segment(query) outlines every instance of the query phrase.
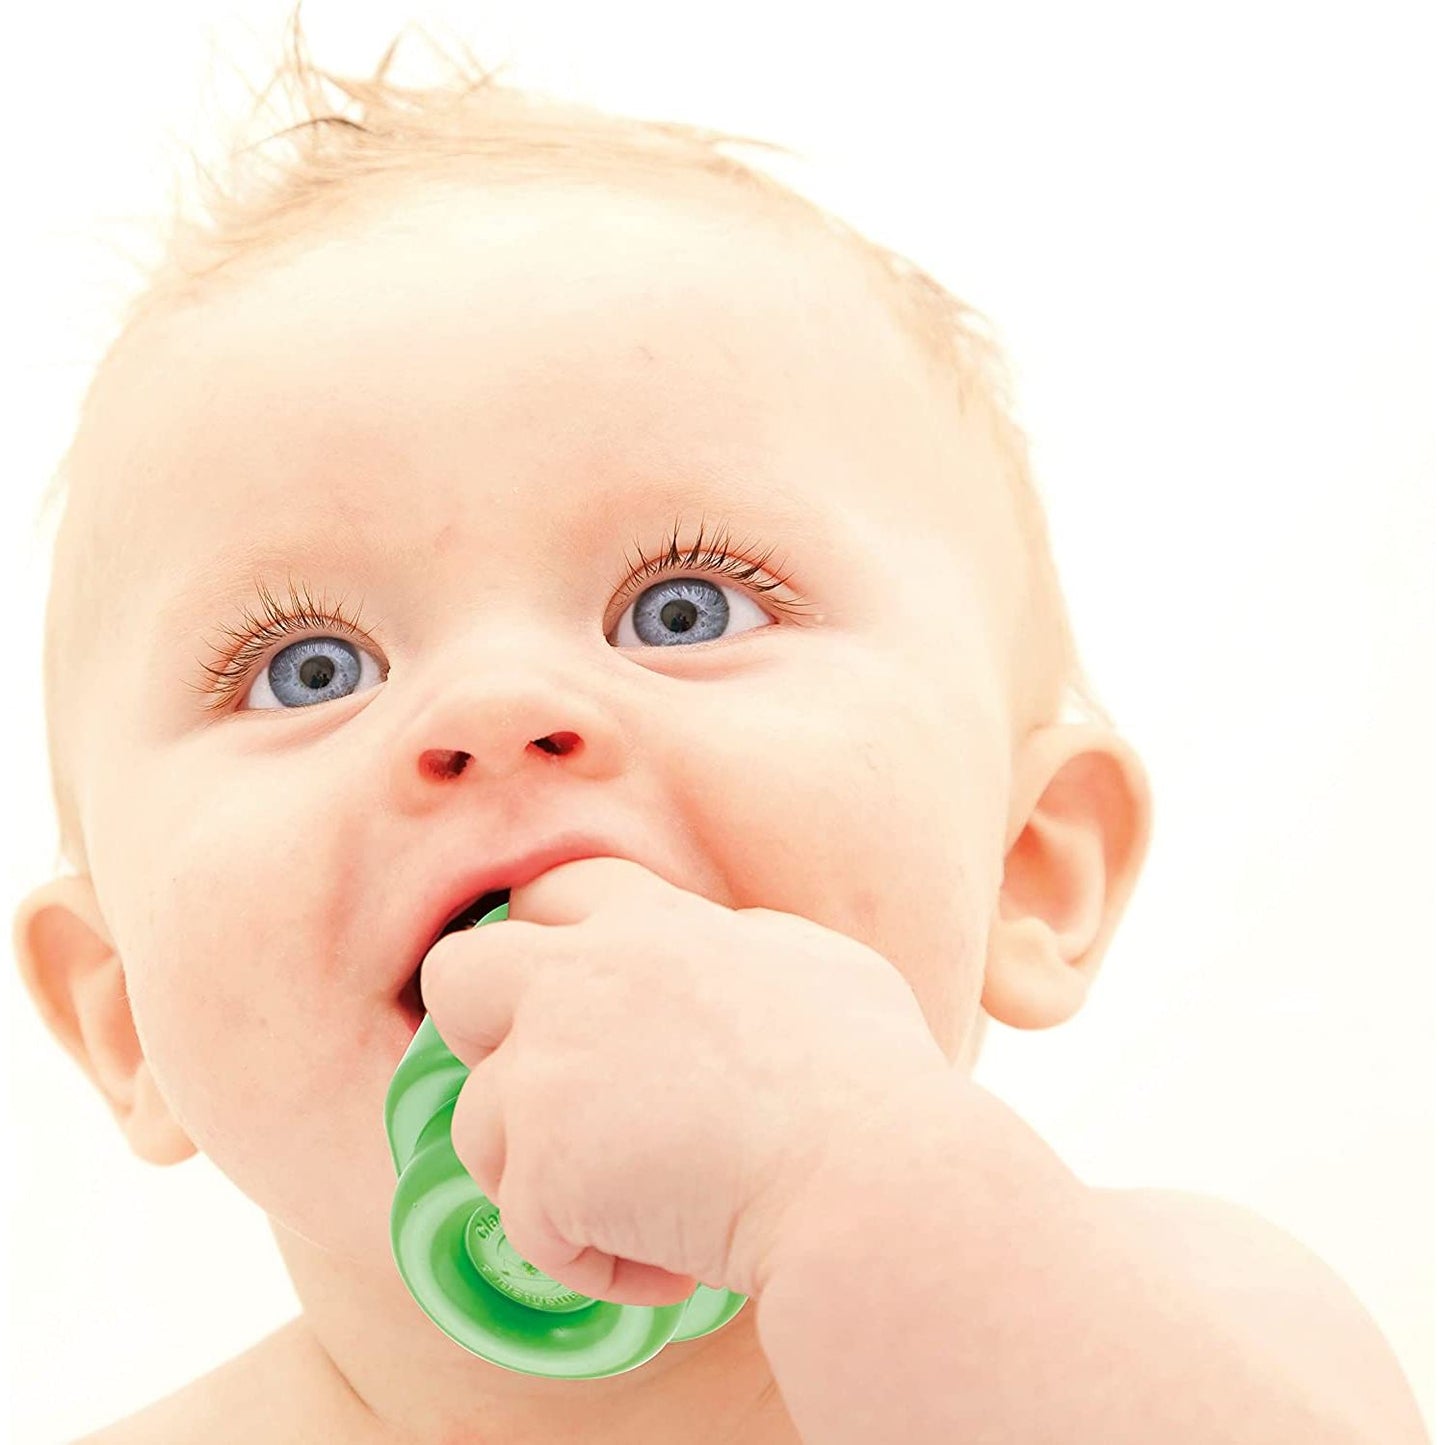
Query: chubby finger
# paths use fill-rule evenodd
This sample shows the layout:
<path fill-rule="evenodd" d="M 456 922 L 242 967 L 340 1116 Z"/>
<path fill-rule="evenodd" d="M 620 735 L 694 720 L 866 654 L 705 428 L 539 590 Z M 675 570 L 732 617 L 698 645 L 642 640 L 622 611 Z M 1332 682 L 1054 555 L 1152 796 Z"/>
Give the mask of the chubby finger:
<path fill-rule="evenodd" d="M 419 974 L 423 1006 L 450 1051 L 470 1069 L 500 1045 L 510 1031 L 519 1002 L 540 966 L 535 947 L 538 925 L 504 921 L 451 933 L 439 940 L 426 955 Z"/>
<path fill-rule="evenodd" d="M 484 1195 L 494 1204 L 498 1204 L 507 1154 L 506 1135 L 497 1068 L 473 1070 L 464 1082 L 455 1103 L 450 1129 L 453 1150 L 459 1161 Z"/>
<path fill-rule="evenodd" d="M 512 1247 L 530 1264 L 559 1283 L 586 1296 L 615 1303 L 656 1307 L 680 1303 L 690 1298 L 699 1284 L 697 1279 L 606 1253 L 590 1246 L 569 1245 L 540 1215 L 522 1211 L 513 1219 L 505 1208 L 501 1213 L 501 1224 Z"/>
<path fill-rule="evenodd" d="M 622 905 L 655 906 L 658 899 L 681 890 L 646 867 L 630 859 L 606 855 L 566 861 L 511 890 L 507 918 L 554 926 L 580 923 L 601 910 Z"/>

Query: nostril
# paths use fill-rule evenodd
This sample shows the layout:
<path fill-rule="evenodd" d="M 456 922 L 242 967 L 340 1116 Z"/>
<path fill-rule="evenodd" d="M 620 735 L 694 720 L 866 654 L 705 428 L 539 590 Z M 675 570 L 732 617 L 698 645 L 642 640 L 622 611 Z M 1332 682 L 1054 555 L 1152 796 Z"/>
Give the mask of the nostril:
<path fill-rule="evenodd" d="M 469 754 L 463 751 L 436 749 L 429 749 L 422 755 L 421 764 L 424 771 L 435 777 L 448 778 L 457 776 L 464 770 L 469 759 Z"/>
<path fill-rule="evenodd" d="M 570 753 L 577 747 L 579 740 L 575 732 L 558 732 L 543 738 L 537 739 L 535 744 L 545 752 L 554 755 Z"/>

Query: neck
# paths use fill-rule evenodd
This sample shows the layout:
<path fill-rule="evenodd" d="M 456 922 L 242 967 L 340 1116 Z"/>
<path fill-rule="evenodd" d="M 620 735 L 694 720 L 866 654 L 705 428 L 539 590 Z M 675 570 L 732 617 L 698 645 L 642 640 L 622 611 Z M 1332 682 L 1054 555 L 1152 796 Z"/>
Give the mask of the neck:
<path fill-rule="evenodd" d="M 347 1419 L 348 1436 L 372 1445 L 548 1445 L 559 1439 L 585 1440 L 588 1445 L 635 1445 L 683 1439 L 703 1445 L 746 1439 L 752 1445 L 799 1445 L 757 1337 L 755 1300 L 721 1329 L 695 1340 L 671 1344 L 640 1368 L 599 1380 L 552 1380 L 514 1373 L 473 1355 L 439 1330 L 411 1297 L 394 1268 L 378 1274 L 359 1263 L 325 1251 L 271 1219 L 271 1227 L 304 1313 L 298 1322 L 317 1367 L 330 1379 L 337 1417 Z"/>

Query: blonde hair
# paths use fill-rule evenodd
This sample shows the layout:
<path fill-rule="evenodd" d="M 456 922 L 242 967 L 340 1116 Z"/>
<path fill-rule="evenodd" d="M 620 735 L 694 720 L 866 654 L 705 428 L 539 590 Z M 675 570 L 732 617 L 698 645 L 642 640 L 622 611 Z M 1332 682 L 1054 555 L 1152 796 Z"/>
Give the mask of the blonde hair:
<path fill-rule="evenodd" d="M 1004 652 L 1014 700 L 1013 739 L 1072 708 L 1114 727 L 1082 668 L 1050 547 L 1046 518 L 1031 476 L 1026 440 L 1014 417 L 1013 385 L 986 319 L 911 261 L 864 236 L 771 176 L 725 154 L 727 146 L 750 146 L 797 157 L 787 146 L 692 125 L 610 114 L 502 85 L 465 48 L 463 65 L 438 51 L 454 71 L 448 83 L 409 89 L 386 79 L 404 30 L 391 42 L 371 78 L 341 76 L 315 65 L 306 50 L 298 0 L 289 18 L 281 62 L 254 101 L 250 123 L 278 85 L 303 119 L 248 145 L 231 148 L 231 174 L 218 180 L 192 155 L 201 183 L 201 215 L 189 218 L 174 191 L 163 256 L 126 307 L 108 358 L 145 322 L 203 298 L 255 262 L 309 233 L 372 177 L 419 180 L 466 171 L 493 181 L 613 182 L 710 187 L 714 200 L 730 186 L 738 199 L 816 228 L 855 251 L 903 330 L 955 394 L 960 410 L 979 404 L 1007 487 L 1025 566 L 1015 630 Z M 64 858 L 84 862 L 72 788 L 57 763 L 55 719 L 61 645 L 47 633 L 45 684 L 52 776 Z M 249 165 L 261 146 L 284 137 L 291 143 L 283 161 Z M 356 118 L 337 113 L 325 98 L 323 80 L 360 108 Z M 44 508 L 67 478 L 68 452 L 48 487 Z"/>

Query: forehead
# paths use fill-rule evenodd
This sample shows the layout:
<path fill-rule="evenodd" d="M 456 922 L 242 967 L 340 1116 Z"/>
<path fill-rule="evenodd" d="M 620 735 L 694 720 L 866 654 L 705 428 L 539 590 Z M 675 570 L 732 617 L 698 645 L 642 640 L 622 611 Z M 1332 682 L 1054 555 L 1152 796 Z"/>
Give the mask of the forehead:
<path fill-rule="evenodd" d="M 584 186 L 487 188 L 434 183 L 367 196 L 304 237 L 227 266 L 199 302 L 143 326 L 95 397 L 92 420 L 73 457 L 77 473 L 104 472 L 126 540 L 128 596 L 146 608 L 161 600 L 146 586 L 183 568 L 203 575 L 219 542 L 283 514 L 308 527 L 415 526 L 392 545 L 420 549 L 445 521 L 483 509 L 504 524 L 517 506 L 599 496 L 621 508 L 664 487 L 675 502 L 762 518 L 771 512 L 851 529 L 855 537 L 937 526 L 919 505 L 900 507 L 900 487 L 943 508 L 960 489 L 961 436 L 948 394 L 875 289 L 859 257 L 831 236 L 764 212 L 754 215 L 688 195 L 656 196 Z"/>

